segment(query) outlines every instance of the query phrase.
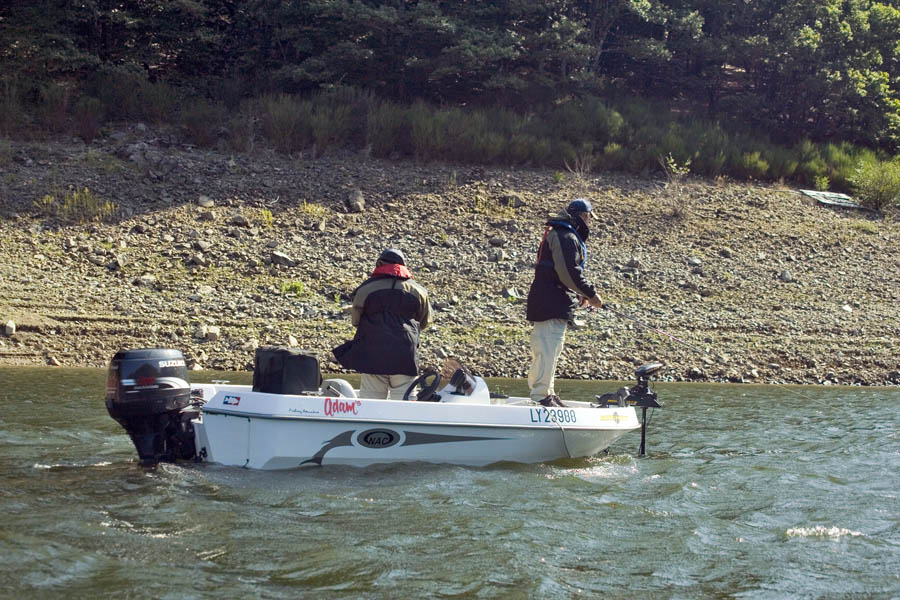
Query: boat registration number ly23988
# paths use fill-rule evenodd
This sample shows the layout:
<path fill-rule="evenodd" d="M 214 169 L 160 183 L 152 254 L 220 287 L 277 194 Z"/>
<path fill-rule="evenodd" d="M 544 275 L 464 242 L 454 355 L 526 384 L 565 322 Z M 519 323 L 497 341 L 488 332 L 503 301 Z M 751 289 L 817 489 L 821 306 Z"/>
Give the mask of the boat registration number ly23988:
<path fill-rule="evenodd" d="M 543 407 L 536 409 L 529 409 L 531 422 L 536 423 L 548 423 L 552 422 L 559 423 L 575 423 L 577 419 L 575 411 L 570 409 L 556 409 Z"/>

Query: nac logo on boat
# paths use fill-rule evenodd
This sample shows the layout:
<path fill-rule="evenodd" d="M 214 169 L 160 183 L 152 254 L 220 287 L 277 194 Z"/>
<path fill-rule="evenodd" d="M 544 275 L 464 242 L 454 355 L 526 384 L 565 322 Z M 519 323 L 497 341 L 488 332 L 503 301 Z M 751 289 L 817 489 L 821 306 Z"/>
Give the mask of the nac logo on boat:
<path fill-rule="evenodd" d="M 360 433 L 357 437 L 357 442 L 362 446 L 369 448 L 384 448 L 392 446 L 399 442 L 400 436 L 396 432 L 384 429 L 371 429 Z"/>
<path fill-rule="evenodd" d="M 240 404 L 240 396 L 226 395 L 223 399 L 223 405 L 231 405 L 236 406 Z"/>
<path fill-rule="evenodd" d="M 360 400 L 344 400 L 337 398 L 325 398 L 324 411 L 327 416 L 331 416 L 343 414 L 358 414 L 358 409 L 362 403 Z"/>

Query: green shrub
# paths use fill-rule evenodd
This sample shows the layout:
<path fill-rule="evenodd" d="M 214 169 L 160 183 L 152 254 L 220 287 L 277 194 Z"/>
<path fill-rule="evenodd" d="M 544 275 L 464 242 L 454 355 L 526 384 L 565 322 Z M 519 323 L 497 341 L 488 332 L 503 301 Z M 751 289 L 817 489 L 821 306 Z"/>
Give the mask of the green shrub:
<path fill-rule="evenodd" d="M 850 191 L 851 187 L 850 181 L 858 163 L 858 151 L 853 145 L 846 142 L 838 144 L 827 143 L 822 151 L 823 159 L 827 165 L 828 179 L 832 189 L 840 191 Z"/>
<path fill-rule="evenodd" d="M 679 162 L 670 152 L 666 157 L 662 156 L 658 157 L 658 161 L 664 172 L 669 183 L 677 183 L 683 180 L 691 171 L 691 159 L 688 158 L 685 162 Z"/>
<path fill-rule="evenodd" d="M 312 128 L 313 114 L 313 101 L 306 101 L 287 94 L 278 95 L 263 97 L 260 103 L 260 113 L 263 135 L 279 152 L 290 153 L 305 147 L 313 142 Z"/>
<path fill-rule="evenodd" d="M 566 158 L 565 163 L 566 169 L 579 179 L 585 179 L 594 171 L 597 161 L 594 154 L 593 145 L 589 143 L 583 143 L 580 148 L 570 157 Z"/>
<path fill-rule="evenodd" d="M 21 93 L 19 85 L 12 80 L 0 81 L 0 135 L 10 136 L 18 132 L 24 124 L 26 120 L 26 116 L 21 99 Z"/>
<path fill-rule="evenodd" d="M 385 157 L 389 156 L 396 151 L 402 154 L 407 153 L 408 128 L 405 121 L 406 111 L 398 105 L 390 102 L 382 102 L 370 108 L 367 118 L 367 142 L 374 156 Z"/>
<path fill-rule="evenodd" d="M 536 146 L 534 147 L 533 154 L 537 163 L 544 165 L 552 165 L 552 148 L 553 148 L 551 140 L 544 138 L 542 138 L 537 140 Z"/>
<path fill-rule="evenodd" d="M 731 172 L 738 177 L 748 179 L 757 179 L 761 180 L 766 179 L 769 169 L 769 164 L 762 156 L 761 151 L 757 150 L 741 152 L 739 148 L 736 153 L 732 156 L 730 163 Z"/>
<path fill-rule="evenodd" d="M 604 168 L 612 170 L 618 170 L 624 167 L 626 159 L 626 152 L 622 145 L 614 142 L 610 142 L 605 145 L 603 150 L 602 157 L 599 162 Z"/>
<path fill-rule="evenodd" d="M 504 135 L 493 128 L 491 119 L 486 111 L 478 110 L 468 114 L 464 122 L 464 129 L 454 141 L 451 158 L 465 162 L 471 162 L 487 164 L 493 163 L 505 153 L 507 143 Z"/>
<path fill-rule="evenodd" d="M 686 142 L 684 128 L 677 123 L 670 123 L 659 142 L 662 151 L 658 157 L 666 157 L 674 164 L 682 164 L 691 162 L 691 153 Z"/>
<path fill-rule="evenodd" d="M 52 83 L 42 87 L 40 93 L 40 101 L 38 109 L 43 125 L 53 132 L 61 132 L 65 130 L 67 122 L 68 111 L 71 99 L 71 89 L 68 85 Z"/>
<path fill-rule="evenodd" d="M 186 101 L 181 116 L 181 122 L 188 140 L 199 147 L 206 148 L 215 145 L 218 137 L 218 132 L 223 126 L 225 119 L 225 107 L 220 103 L 212 103 L 201 97 Z"/>
<path fill-rule="evenodd" d="M 795 177 L 802 185 L 813 186 L 817 177 L 826 176 L 828 171 L 827 165 L 821 155 L 820 150 L 815 144 L 808 140 L 803 140 L 794 146 L 794 149 L 798 164 Z"/>
<path fill-rule="evenodd" d="M 410 140 L 415 157 L 419 160 L 427 160 L 439 157 L 442 153 L 443 148 L 446 144 L 446 131 L 441 127 L 444 123 L 439 124 L 432 110 L 423 101 L 418 101 L 407 111 L 410 133 Z"/>
<path fill-rule="evenodd" d="M 625 119 L 619 112 L 597 99 L 591 98 L 586 102 L 585 111 L 588 115 L 589 127 L 592 142 L 598 145 L 602 145 L 618 140 L 625 130 Z"/>
<path fill-rule="evenodd" d="M 254 147 L 256 132 L 254 126 L 254 113 L 252 108 L 246 103 L 242 108 L 229 116 L 227 127 L 229 135 L 228 142 L 231 149 L 240 152 L 251 152 Z"/>
<path fill-rule="evenodd" d="M 181 102 L 181 94 L 172 86 L 164 82 L 157 82 L 141 81 L 137 89 L 138 97 L 135 112 L 155 124 L 162 124 L 168 122 L 175 122 Z"/>
<path fill-rule="evenodd" d="M 563 140 L 573 146 L 579 146 L 584 143 L 591 141 L 591 125 L 581 105 L 574 102 L 568 102 L 556 106 L 548 113 L 543 116 L 539 132 L 557 140 Z"/>
<path fill-rule="evenodd" d="M 548 143 L 532 134 L 520 132 L 512 135 L 507 145 L 506 154 L 506 159 L 511 164 L 543 164 L 549 158 L 549 143 Z"/>
<path fill-rule="evenodd" d="M 336 86 L 322 92 L 318 100 L 319 103 L 326 102 L 336 106 L 344 106 L 349 107 L 349 118 L 348 128 L 344 133 L 347 143 L 353 143 L 361 146 L 366 144 L 366 118 L 371 107 L 377 105 L 377 99 L 371 91 L 358 89 L 346 86 Z"/>
<path fill-rule="evenodd" d="M 506 138 L 502 134 L 492 131 L 483 131 L 471 137 L 471 143 L 469 147 L 470 154 L 467 156 L 467 160 L 480 163 L 491 164 L 496 162 L 504 154 L 507 144 Z"/>
<path fill-rule="evenodd" d="M 814 186 L 817 178 L 823 177 L 827 177 L 828 168 L 823 158 L 819 156 L 802 162 L 797 166 L 797 178 L 801 184 L 809 186 Z"/>
<path fill-rule="evenodd" d="M 117 211 L 116 205 L 110 201 L 101 199 L 86 187 L 80 190 L 74 189 L 64 192 L 60 199 L 55 192 L 44 196 L 35 202 L 36 207 L 43 215 L 57 218 L 64 222 L 77 222 L 81 223 L 93 221 L 104 221 L 112 219 Z"/>
<path fill-rule="evenodd" d="M 97 135 L 103 122 L 104 116 L 104 108 L 100 100 L 96 98 L 86 96 L 79 99 L 73 108 L 73 115 L 75 124 L 76 134 L 86 143 L 90 143 Z"/>
<path fill-rule="evenodd" d="M 799 160 L 792 150 L 781 147 L 774 146 L 767 149 L 764 155 L 770 166 L 769 170 L 769 174 L 772 179 L 778 181 L 785 181 L 791 179 L 795 174 L 799 165 Z"/>
<path fill-rule="evenodd" d="M 281 283 L 281 292 L 286 295 L 292 295 L 300 298 L 309 297 L 310 292 L 302 281 L 290 281 Z"/>
<path fill-rule="evenodd" d="M 515 212 L 512 206 L 503 204 L 497 198 L 491 198 L 486 195 L 478 194 L 473 202 L 473 212 L 490 216 L 496 218 L 501 218 L 508 219 L 513 217 Z"/>
<path fill-rule="evenodd" d="M 96 73 L 87 86 L 86 92 L 100 100 L 104 107 L 105 114 L 111 119 L 124 119 L 139 118 L 143 116 L 141 108 L 141 96 L 139 92 L 146 83 L 146 75 L 138 67 L 112 66 L 105 66 Z"/>
<path fill-rule="evenodd" d="M 851 177 L 851 182 L 857 198 L 861 205 L 879 211 L 889 207 L 900 208 L 900 157 L 889 161 L 865 160 L 861 161 Z"/>
<path fill-rule="evenodd" d="M 299 205 L 300 213 L 318 218 L 324 217 L 327 213 L 327 209 L 320 204 L 310 203 L 305 200 Z"/>
<path fill-rule="evenodd" d="M 712 124 L 706 121 L 696 120 L 688 123 L 685 127 L 685 135 L 690 148 L 693 149 L 691 160 L 691 171 L 697 174 L 712 177 L 720 175 L 726 167 L 729 153 L 729 149 L 731 141 L 729 135 L 717 124 Z"/>
<path fill-rule="evenodd" d="M 876 225 L 870 221 L 864 220 L 856 220 L 850 223 L 850 224 L 853 229 L 870 235 L 878 234 L 878 229 Z"/>
<path fill-rule="evenodd" d="M 317 153 L 323 153 L 329 146 L 339 146 L 346 142 L 352 127 L 352 110 L 350 106 L 344 105 L 327 105 L 321 104 L 315 107 L 310 117 L 310 133 L 315 144 Z"/>
<path fill-rule="evenodd" d="M 13 158 L 13 149 L 9 139 L 0 136 L 0 167 L 4 167 L 9 165 Z"/>

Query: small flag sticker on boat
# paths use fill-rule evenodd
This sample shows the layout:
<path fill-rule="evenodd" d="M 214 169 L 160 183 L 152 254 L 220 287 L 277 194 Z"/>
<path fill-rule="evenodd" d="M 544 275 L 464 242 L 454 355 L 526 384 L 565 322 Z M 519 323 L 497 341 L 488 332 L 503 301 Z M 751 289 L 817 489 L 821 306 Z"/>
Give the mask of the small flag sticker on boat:
<path fill-rule="evenodd" d="M 223 400 L 223 405 L 239 405 L 240 401 L 240 396 L 226 395 Z"/>

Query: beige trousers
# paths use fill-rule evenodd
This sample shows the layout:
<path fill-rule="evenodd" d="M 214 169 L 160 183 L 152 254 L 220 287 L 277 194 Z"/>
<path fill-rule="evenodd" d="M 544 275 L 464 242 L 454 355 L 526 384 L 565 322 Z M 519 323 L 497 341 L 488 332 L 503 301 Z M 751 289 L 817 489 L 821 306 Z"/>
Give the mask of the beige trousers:
<path fill-rule="evenodd" d="M 531 333 L 530 342 L 532 353 L 532 360 L 528 376 L 528 383 L 532 400 L 538 401 L 549 395 L 555 394 L 554 388 L 555 372 L 558 360 L 564 345 L 567 321 L 562 319 L 552 319 L 545 321 L 535 322 Z"/>
<path fill-rule="evenodd" d="M 402 400 L 407 388 L 416 376 L 402 375 L 382 375 L 368 374 L 362 373 L 360 381 L 360 398 L 384 399 L 391 399 Z"/>

